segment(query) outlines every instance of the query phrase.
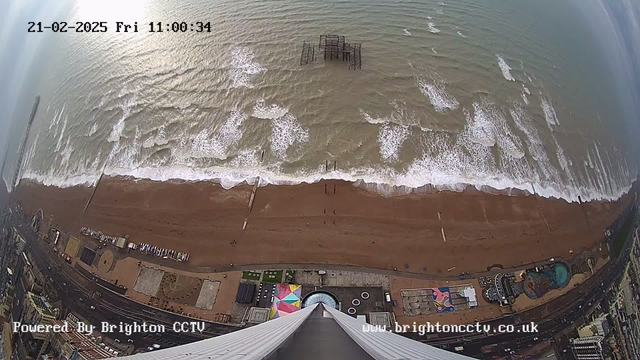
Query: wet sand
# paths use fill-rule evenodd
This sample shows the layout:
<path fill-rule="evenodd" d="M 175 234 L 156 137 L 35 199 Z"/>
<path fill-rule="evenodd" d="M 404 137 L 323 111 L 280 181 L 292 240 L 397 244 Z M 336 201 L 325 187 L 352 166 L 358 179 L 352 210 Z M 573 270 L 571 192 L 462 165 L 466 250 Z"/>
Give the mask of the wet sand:
<path fill-rule="evenodd" d="M 62 188 L 48 187 L 23 179 L 16 193 L 25 211 L 31 213 L 42 207 L 46 224 L 56 225 L 76 235 L 81 226 L 87 226 L 111 235 L 129 235 L 132 242 L 144 242 L 191 253 L 190 267 L 224 267 L 232 263 L 237 265 L 294 263 L 343 264 L 442 275 L 485 271 L 494 264 L 510 267 L 556 257 L 567 258 L 604 240 L 604 231 L 633 198 L 628 194 L 616 202 L 568 203 L 564 200 L 539 198 L 535 196 L 514 196 L 487 194 L 471 189 L 461 193 L 447 191 L 429 194 L 416 194 L 386 198 L 343 181 L 322 181 L 317 183 L 289 186 L 268 186 L 259 188 L 250 215 L 248 205 L 252 187 L 244 184 L 227 191 L 213 182 L 158 182 L 117 178 L 103 178 L 86 213 L 82 212 L 93 189 L 84 187 Z M 244 219 L 248 216 L 247 230 L 242 230 Z"/>

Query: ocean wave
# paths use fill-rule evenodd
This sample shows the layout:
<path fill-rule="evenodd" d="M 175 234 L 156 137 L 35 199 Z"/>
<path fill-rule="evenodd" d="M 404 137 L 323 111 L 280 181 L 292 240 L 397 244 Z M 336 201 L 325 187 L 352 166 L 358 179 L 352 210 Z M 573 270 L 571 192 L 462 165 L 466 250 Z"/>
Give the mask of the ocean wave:
<path fill-rule="evenodd" d="M 261 99 L 256 102 L 253 109 L 254 111 L 252 116 L 261 119 L 267 119 L 271 120 L 280 118 L 288 113 L 288 108 L 282 107 L 276 104 L 274 104 L 267 106 L 264 99 Z"/>
<path fill-rule="evenodd" d="M 530 101 L 529 101 L 525 92 L 523 92 L 522 91 L 521 96 L 523 100 L 526 105 L 530 105 Z"/>
<path fill-rule="evenodd" d="M 409 30 L 405 28 L 404 31 L 403 29 L 405 35 L 410 36 L 412 35 L 411 32 L 407 31 Z"/>
<path fill-rule="evenodd" d="M 380 148 L 380 154 L 383 160 L 388 161 L 397 161 L 400 149 L 410 133 L 409 127 L 405 125 L 400 125 L 386 122 L 379 129 L 378 141 Z"/>
<path fill-rule="evenodd" d="M 419 88 L 424 95 L 428 97 L 432 105 L 436 111 L 443 113 L 449 110 L 454 110 L 458 108 L 459 104 L 456 98 L 450 95 L 446 92 L 444 84 L 442 82 L 434 81 L 428 81 L 422 78 L 417 78 L 417 83 Z"/>
<path fill-rule="evenodd" d="M 242 137 L 241 125 L 246 121 L 248 115 L 240 111 L 235 110 L 230 112 L 223 123 L 217 128 L 212 129 L 207 126 L 199 132 L 190 144 L 186 143 L 182 144 L 180 153 L 182 157 L 206 158 L 210 157 L 223 160 L 227 158 L 230 148 L 235 145 Z"/>
<path fill-rule="evenodd" d="M 437 28 L 433 22 L 430 22 L 426 25 L 428 25 L 428 28 L 431 33 L 440 33 L 440 29 Z"/>
<path fill-rule="evenodd" d="M 509 81 L 515 81 L 515 79 L 510 72 L 512 68 L 511 68 L 501 56 L 500 54 L 496 54 L 497 60 L 498 60 L 498 64 L 500 68 L 505 79 Z"/>
<path fill-rule="evenodd" d="M 137 126 L 133 137 L 125 137 L 113 143 L 107 156 L 75 152 L 69 134 L 61 142 L 61 151 L 56 154 L 55 162 L 43 170 L 34 172 L 31 159 L 38 136 L 25 156 L 25 171 L 22 177 L 46 184 L 64 187 L 93 184 L 103 170 L 109 176 L 121 175 L 156 180 L 217 181 L 227 188 L 261 177 L 261 185 L 309 183 L 325 179 L 343 179 L 377 191 L 384 195 L 393 195 L 422 190 L 426 187 L 441 190 L 459 191 L 469 186 L 485 191 L 516 189 L 531 193 L 574 201 L 581 195 L 582 200 L 615 200 L 628 191 L 632 180 L 617 151 L 611 154 L 594 143 L 587 152 L 587 162 L 593 170 L 584 177 L 582 173 L 582 160 L 578 170 L 573 165 L 570 153 L 563 150 L 551 132 L 553 142 L 543 144 L 541 131 L 550 132 L 543 125 L 539 130 L 519 99 L 508 111 L 487 98 L 473 102 L 472 107 L 463 110 L 467 122 L 460 133 L 441 131 L 412 131 L 420 116 L 407 110 L 403 102 L 392 102 L 394 109 L 389 116 L 381 117 L 359 110 L 365 121 L 378 126 L 379 153 L 384 162 L 381 166 L 363 167 L 344 165 L 342 170 L 327 172 L 317 169 L 304 169 L 285 174 L 282 169 L 290 169 L 292 146 L 309 142 L 309 132 L 285 106 L 257 101 L 253 109 L 253 118 L 268 120 L 271 126 L 270 146 L 272 154 L 265 165 L 262 160 L 262 148 L 235 149 L 243 136 L 242 129 L 249 115 L 239 111 L 230 111 L 220 123 L 194 130 L 192 134 L 165 134 L 170 127 L 162 126 L 141 136 Z M 399 170 L 397 160 L 408 138 L 423 151 Z M 169 140 L 171 135 L 172 150 L 166 148 L 154 152 L 153 146 Z M 522 139 L 514 134 L 518 129 L 524 135 Z M 223 161 L 207 161 L 212 157 Z M 510 114 L 514 122 L 507 121 Z"/>
<path fill-rule="evenodd" d="M 87 134 L 88 137 L 90 137 L 94 135 L 97 131 L 98 130 L 98 126 L 97 122 L 94 122 L 91 128 Z"/>
<path fill-rule="evenodd" d="M 359 109 L 360 114 L 362 115 L 366 122 L 370 123 L 371 124 L 384 124 L 391 120 L 388 119 L 390 118 L 385 117 L 379 118 L 374 117 L 369 114 L 362 109 Z"/>
<path fill-rule="evenodd" d="M 437 54 L 437 52 L 434 47 L 431 47 L 432 52 L 435 54 Z"/>
<path fill-rule="evenodd" d="M 466 37 L 462 32 L 458 30 L 457 33 L 458 35 L 464 38 L 466 38 Z"/>
<path fill-rule="evenodd" d="M 61 110 L 55 112 L 49 124 L 49 130 L 52 130 L 53 127 L 58 125 L 61 118 L 64 113 L 64 108 L 65 110 L 66 103 L 63 105 Z M 47 112 L 48 114 L 48 109 Z"/>
<path fill-rule="evenodd" d="M 73 153 L 73 147 L 70 142 L 71 138 L 72 137 L 68 137 L 65 146 L 63 150 L 59 155 L 61 156 L 60 164 L 60 168 L 64 168 L 68 167 L 70 158 L 72 153 Z"/>
<path fill-rule="evenodd" d="M 532 119 L 521 106 L 516 106 L 509 110 L 511 117 L 519 130 L 525 134 L 525 140 L 529 154 L 538 169 L 534 174 L 533 181 L 539 183 L 545 182 L 548 183 L 561 183 L 562 181 L 558 172 L 552 164 L 548 156 L 538 131 Z"/>
<path fill-rule="evenodd" d="M 272 133 L 270 139 L 270 144 L 271 150 L 281 158 L 286 159 L 288 150 L 292 145 L 306 143 L 309 139 L 309 130 L 303 128 L 296 117 L 288 113 L 285 115 L 271 121 L 272 127 Z"/>
<path fill-rule="evenodd" d="M 62 144 L 63 138 L 66 130 L 68 119 L 68 118 L 69 117 L 65 116 L 60 134 L 59 133 L 58 138 L 55 149 L 56 152 L 60 151 Z"/>
<path fill-rule="evenodd" d="M 161 146 L 165 145 L 169 142 L 166 137 L 166 129 L 164 124 L 157 129 L 155 137 L 152 136 L 146 139 L 143 143 L 143 148 L 149 148 L 155 146 Z"/>
<path fill-rule="evenodd" d="M 234 67 L 228 71 L 231 79 L 233 88 L 243 87 L 252 88 L 254 87 L 251 81 L 251 76 L 263 73 L 267 71 L 267 69 L 254 61 L 255 55 L 249 48 L 243 46 L 232 48 L 232 53 L 231 66 Z"/>
<path fill-rule="evenodd" d="M 107 138 L 107 142 L 118 142 L 123 134 L 125 126 L 125 121 L 129 116 L 134 105 L 136 101 L 136 97 L 136 95 L 128 96 L 127 100 L 120 106 L 122 114 L 118 121 L 113 125 L 112 130 L 110 134 Z"/>
<path fill-rule="evenodd" d="M 467 125 L 465 129 L 468 133 L 471 140 L 476 143 L 489 147 L 497 144 L 500 149 L 506 154 L 517 159 L 524 157 L 521 140 L 513 134 L 508 125 L 504 113 L 495 105 L 486 101 L 473 103 L 474 112 L 473 117 L 465 109 L 465 113 L 467 120 Z"/>
<path fill-rule="evenodd" d="M 316 169 L 312 171 L 298 171 L 292 174 L 283 174 L 279 166 L 256 166 L 258 161 L 249 161 L 245 167 L 231 169 L 225 166 L 216 166 L 204 168 L 196 168 L 185 165 L 159 166 L 142 166 L 135 168 L 105 168 L 105 174 L 109 176 L 129 176 L 140 179 L 148 179 L 158 181 L 178 180 L 187 181 L 215 181 L 228 189 L 243 183 L 253 184 L 259 176 L 261 185 L 292 185 L 304 183 L 313 183 L 323 180 L 343 180 L 353 182 L 357 186 L 364 186 L 386 196 L 396 195 L 418 191 L 426 186 L 438 190 L 461 191 L 470 186 L 484 192 L 518 190 L 537 194 L 543 197 L 564 199 L 571 202 L 577 202 L 580 195 L 583 201 L 602 200 L 617 200 L 631 189 L 632 179 L 616 188 L 608 189 L 598 189 L 557 185 L 545 181 L 536 183 L 535 177 L 515 179 L 510 175 L 492 169 L 495 164 L 491 160 L 490 148 L 478 144 L 474 145 L 464 141 L 463 135 L 450 151 L 441 152 L 437 156 L 425 155 L 411 164 L 406 172 L 400 172 L 388 167 L 361 168 L 344 171 L 339 170 L 327 172 Z M 22 178 L 34 180 L 45 185 L 62 187 L 83 186 L 93 186 L 100 175 L 100 171 L 65 175 L 43 174 L 29 170 Z M 468 154 L 458 151 L 465 143 L 471 150 Z"/>
<path fill-rule="evenodd" d="M 548 100 L 546 96 L 542 96 L 540 97 L 541 103 L 541 107 L 543 111 L 544 115 L 544 117 L 550 129 L 552 129 L 551 125 L 559 125 L 559 121 L 558 121 L 556 112 L 552 105 L 550 100 Z"/>

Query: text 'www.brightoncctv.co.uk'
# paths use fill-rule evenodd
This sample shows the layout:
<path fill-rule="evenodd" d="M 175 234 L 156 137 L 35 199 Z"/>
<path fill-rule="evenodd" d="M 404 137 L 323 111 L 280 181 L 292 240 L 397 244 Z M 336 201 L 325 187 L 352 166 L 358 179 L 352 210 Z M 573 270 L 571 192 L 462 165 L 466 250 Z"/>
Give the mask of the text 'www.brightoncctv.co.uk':
<path fill-rule="evenodd" d="M 495 326 L 487 324 L 482 324 L 478 323 L 459 325 L 442 324 L 439 322 L 434 323 L 428 322 L 421 324 L 415 322 L 412 324 L 406 324 L 402 325 L 397 323 L 393 326 L 363 324 L 362 328 L 363 332 L 389 332 L 404 333 L 413 332 L 422 335 L 430 333 L 482 333 L 489 334 L 512 333 L 518 333 L 529 334 L 538 332 L 538 325 L 532 322 L 527 324 L 516 325 L 506 324 L 502 324 Z"/>

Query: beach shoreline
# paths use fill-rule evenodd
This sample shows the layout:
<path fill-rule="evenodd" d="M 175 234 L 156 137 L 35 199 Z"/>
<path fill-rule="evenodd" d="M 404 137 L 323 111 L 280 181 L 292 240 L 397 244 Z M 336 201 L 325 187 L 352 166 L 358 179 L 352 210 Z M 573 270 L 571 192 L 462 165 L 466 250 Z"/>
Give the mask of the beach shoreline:
<path fill-rule="evenodd" d="M 144 242 L 191 253 L 189 267 L 227 267 L 231 264 L 243 265 L 289 263 L 350 265 L 437 275 L 486 271 L 489 266 L 498 265 L 508 268 L 556 257 L 567 258 L 604 241 L 604 232 L 633 199 L 632 191 L 616 201 L 579 203 L 528 195 L 491 194 L 467 187 L 463 192 L 443 191 L 385 197 L 346 181 L 324 180 L 312 184 L 262 186 L 258 188 L 250 210 L 249 203 L 253 187 L 245 183 L 226 190 L 215 182 L 159 181 L 105 176 L 100 183 L 88 208 L 83 211 L 94 188 L 82 186 L 63 188 L 47 186 L 23 178 L 15 193 L 26 214 L 43 208 L 45 226 L 56 226 L 78 236 L 80 227 L 87 226 L 110 235 L 129 235 L 131 242 Z"/>

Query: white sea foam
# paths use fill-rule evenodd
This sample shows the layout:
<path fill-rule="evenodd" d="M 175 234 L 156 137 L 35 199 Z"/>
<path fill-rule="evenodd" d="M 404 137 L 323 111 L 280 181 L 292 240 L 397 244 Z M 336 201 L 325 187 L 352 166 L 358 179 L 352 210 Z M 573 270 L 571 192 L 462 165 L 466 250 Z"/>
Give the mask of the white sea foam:
<path fill-rule="evenodd" d="M 515 79 L 510 72 L 512 68 L 507 64 L 500 54 L 496 54 L 497 60 L 498 60 L 498 64 L 500 68 L 505 79 L 509 81 L 515 81 Z"/>
<path fill-rule="evenodd" d="M 487 101 L 473 102 L 474 113 L 472 118 L 466 110 L 465 113 L 467 120 L 467 126 L 465 129 L 468 133 L 471 141 L 489 147 L 497 144 L 501 151 L 510 156 L 518 159 L 524 156 L 521 140 L 513 134 L 506 121 L 506 118 L 502 111 L 495 105 Z"/>
<path fill-rule="evenodd" d="M 309 133 L 307 129 L 302 128 L 298 120 L 294 115 L 290 114 L 288 108 L 276 104 L 266 105 L 265 101 L 262 99 L 257 101 L 254 107 L 253 117 L 261 119 L 266 119 L 271 121 L 272 133 L 270 139 L 270 146 L 272 151 L 278 155 L 282 159 L 287 158 L 287 151 L 293 144 L 301 144 L 307 142 L 309 138 Z"/>
<path fill-rule="evenodd" d="M 281 158 L 287 158 L 287 151 L 293 144 L 301 144 L 307 142 L 309 138 L 309 131 L 301 126 L 296 117 L 288 113 L 285 115 L 271 121 L 272 125 L 272 132 L 270 140 L 271 144 L 271 150 Z"/>
<path fill-rule="evenodd" d="M 595 168 L 594 163 L 591 157 L 589 149 L 587 149 L 587 163 L 590 168 L 593 169 Z"/>
<path fill-rule="evenodd" d="M 426 25 L 428 25 L 428 28 L 431 33 L 439 33 L 440 31 L 435 25 L 433 22 L 430 22 Z"/>
<path fill-rule="evenodd" d="M 267 106 L 264 99 L 259 99 L 254 106 L 253 118 L 254 117 L 261 119 L 271 119 L 269 120 L 277 119 L 282 117 L 288 113 L 288 108 L 282 107 L 276 104 L 274 104 Z"/>
<path fill-rule="evenodd" d="M 562 198 L 575 202 L 578 195 L 585 201 L 599 199 L 616 199 L 629 190 L 631 176 L 622 170 L 622 160 L 616 162 L 617 153 L 607 154 L 596 143 L 586 156 L 595 167 L 591 177 L 580 179 L 580 170 L 575 171 L 568 153 L 563 151 L 554 137 L 556 148 L 545 149 L 539 132 L 531 118 L 521 103 L 508 111 L 516 126 L 524 135 L 522 140 L 515 136 L 501 108 L 487 99 L 474 101 L 471 111 L 464 111 L 467 116 L 467 124 L 461 133 L 426 131 L 412 134 L 411 140 L 420 143 L 424 153 L 402 170 L 398 170 L 394 160 L 398 158 L 413 126 L 405 123 L 410 117 L 403 113 L 400 104 L 390 116 L 381 118 L 360 112 L 366 121 L 380 125 L 379 135 L 380 153 L 386 165 L 373 167 L 347 168 L 327 173 L 318 169 L 300 170 L 293 173 L 283 173 L 292 145 L 309 141 L 309 133 L 285 107 L 256 103 L 253 117 L 268 120 L 272 125 L 271 152 L 281 159 L 265 165 L 260 160 L 260 148 L 237 150 L 233 147 L 242 137 L 242 124 L 248 116 L 240 112 L 227 114 L 224 121 L 214 127 L 208 126 L 196 133 L 196 141 L 185 136 L 178 148 L 184 148 L 185 156 L 175 156 L 175 148 L 169 161 L 146 160 L 140 155 L 144 144 L 136 126 L 134 138 L 125 137 L 114 143 L 108 156 L 75 153 L 67 136 L 55 164 L 43 172 L 34 171 L 29 165 L 23 177 L 56 186 L 91 185 L 96 181 L 106 162 L 105 174 L 110 175 L 121 175 L 158 180 L 180 179 L 185 180 L 215 180 L 228 188 L 243 182 L 252 182 L 260 175 L 262 184 L 292 184 L 318 181 L 322 179 L 342 179 L 375 189 L 387 195 L 411 192 L 427 184 L 432 185 L 434 189 L 459 191 L 470 185 L 484 191 L 514 188 L 537 193 L 542 196 Z M 196 153 L 198 149 L 208 157 L 227 158 L 226 162 L 203 166 Z M 555 165 L 551 164 L 547 151 L 559 160 Z M 26 162 L 36 150 L 32 144 L 32 151 L 27 153 Z M 156 139 L 160 131 L 156 131 L 151 138 Z M 557 171 L 558 163 L 566 170 Z M 525 145 L 529 155 L 524 157 Z"/>
<path fill-rule="evenodd" d="M 61 158 L 59 167 L 64 169 L 68 167 L 69 166 L 69 162 L 71 155 L 73 152 L 73 147 L 70 143 L 71 137 L 67 137 L 67 140 L 65 146 L 63 150 L 60 154 Z"/>
<path fill-rule="evenodd" d="M 605 184 L 605 185 L 609 190 L 613 190 L 611 180 L 610 181 L 611 178 L 608 173 L 601 156 L 600 153 L 598 145 L 594 142 L 594 147 L 596 155 L 597 160 L 600 166 L 600 170 L 602 174 Z"/>
<path fill-rule="evenodd" d="M 61 118 L 64 113 L 64 108 L 65 110 L 66 103 L 64 103 L 62 109 L 56 112 L 51 120 L 51 121 L 49 124 L 49 130 L 52 130 L 53 127 L 58 125 Z"/>
<path fill-rule="evenodd" d="M 90 137 L 96 133 L 98 129 L 98 127 L 97 122 L 94 122 L 91 128 L 87 134 L 88 137 Z"/>
<path fill-rule="evenodd" d="M 554 140 L 556 144 L 556 150 L 557 158 L 559 162 L 561 168 L 566 171 L 569 169 L 569 163 L 564 153 L 564 151 L 560 146 L 557 141 L 558 140 Z"/>
<path fill-rule="evenodd" d="M 168 144 L 168 140 L 166 136 L 166 129 L 164 124 L 157 129 L 155 136 L 148 137 L 143 143 L 143 148 L 150 148 L 154 146 L 162 146 Z"/>
<path fill-rule="evenodd" d="M 93 186 L 97 181 L 100 176 L 100 173 L 94 174 L 83 174 L 64 176 L 66 175 L 54 176 L 47 174 L 43 174 L 32 171 L 27 171 L 21 178 L 32 180 L 47 186 L 55 186 L 64 188 L 78 186 Z"/>
<path fill-rule="evenodd" d="M 236 154 L 235 157 L 231 160 L 230 164 L 234 169 L 243 168 L 247 168 L 258 167 L 260 163 L 259 154 L 259 149 L 245 149 Z"/>
<path fill-rule="evenodd" d="M 394 161 L 398 160 L 398 156 L 404 142 L 406 140 L 410 133 L 409 127 L 405 125 L 401 125 L 390 123 L 385 123 L 379 128 L 378 142 L 380 146 L 380 153 L 383 160 L 390 161 Z"/>
<path fill-rule="evenodd" d="M 118 121 L 113 127 L 111 132 L 107 139 L 108 142 L 118 142 L 122 136 L 125 126 L 125 121 L 129 116 L 131 112 L 132 108 L 135 104 L 136 97 L 135 96 L 129 96 L 125 103 L 121 105 L 122 114 Z"/>
<path fill-rule="evenodd" d="M 216 166 L 199 168 L 188 165 L 154 166 L 140 166 L 133 168 L 107 168 L 104 173 L 112 176 L 119 175 L 161 181 L 176 179 L 190 181 L 215 180 L 227 189 L 244 182 L 253 183 L 259 175 L 261 179 L 260 184 L 292 185 L 302 183 L 312 183 L 325 179 L 338 179 L 355 182 L 355 186 L 366 186 L 379 192 L 384 195 L 391 195 L 410 191 L 429 185 L 438 190 L 462 191 L 468 186 L 472 186 L 482 191 L 513 189 L 518 189 L 533 192 L 531 185 L 533 178 L 514 178 L 512 174 L 505 173 L 496 170 L 496 165 L 492 158 L 490 148 L 467 141 L 463 132 L 451 147 L 447 147 L 445 139 L 430 142 L 429 145 L 443 150 L 434 155 L 425 152 L 424 156 L 414 161 L 405 172 L 400 173 L 393 169 L 382 167 L 353 169 L 347 172 L 338 170 L 327 173 L 323 171 L 301 171 L 291 174 L 283 174 L 279 166 L 275 165 L 269 167 L 250 165 L 244 168 L 230 169 L 226 166 Z M 577 201 L 577 196 L 581 195 L 583 201 L 616 199 L 627 193 L 631 185 L 630 179 L 628 184 L 610 191 L 598 191 L 591 189 L 573 189 L 562 185 L 545 183 L 535 183 L 535 191 L 539 196 L 561 198 L 570 201 Z M 99 176 L 100 171 L 68 175 L 58 175 L 29 172 L 23 176 L 47 185 L 66 187 L 80 185 L 92 186 Z"/>
<path fill-rule="evenodd" d="M 366 121 L 371 124 L 384 124 L 390 121 L 390 119 L 386 117 L 379 118 L 371 116 L 370 114 L 366 113 L 363 109 L 359 109 L 360 114 L 362 115 L 365 120 Z"/>
<path fill-rule="evenodd" d="M 36 152 L 38 141 L 40 133 L 39 129 L 29 149 L 25 155 L 23 162 L 23 165 L 21 171 L 24 172 L 31 168 L 32 168 L 33 162 L 34 157 Z"/>
<path fill-rule="evenodd" d="M 407 31 L 409 30 L 405 28 L 404 31 L 403 29 L 405 35 L 407 36 L 411 36 L 412 35 L 411 32 Z"/>
<path fill-rule="evenodd" d="M 244 112 L 234 110 L 230 112 L 223 123 L 216 128 L 204 127 L 193 140 L 190 145 L 185 143 L 182 148 L 187 148 L 186 154 L 190 157 L 199 158 L 207 158 L 226 159 L 232 146 L 235 146 L 242 137 L 241 126 L 248 117 Z"/>
<path fill-rule="evenodd" d="M 68 119 L 66 115 L 65 117 L 60 134 L 59 134 L 57 142 L 55 149 L 56 152 L 60 151 L 64 135 L 67 125 Z"/>
<path fill-rule="evenodd" d="M 551 125 L 559 125 L 556 112 L 552 105 L 550 100 L 548 100 L 545 96 L 541 96 L 540 98 L 541 102 L 541 107 L 543 111 L 545 119 L 550 129 L 552 129 Z"/>
<path fill-rule="evenodd" d="M 465 127 L 465 131 L 469 139 L 474 143 L 482 145 L 486 147 L 493 147 L 496 143 L 496 138 L 493 124 L 489 121 L 489 117 L 485 115 L 483 111 L 477 108 L 478 104 L 474 103 L 475 112 L 473 116 L 467 109 L 463 109 L 467 123 Z"/>
<path fill-rule="evenodd" d="M 525 141 L 531 158 L 535 161 L 535 165 L 538 167 L 538 171 L 533 172 L 538 176 L 531 180 L 538 183 L 555 184 L 561 183 L 561 179 L 558 172 L 552 165 L 544 145 L 532 119 L 521 106 L 517 106 L 509 111 L 512 118 L 517 127 L 525 134 Z"/>
<path fill-rule="evenodd" d="M 229 72 L 233 88 L 243 87 L 252 88 L 254 87 L 251 81 L 251 76 L 263 73 L 268 70 L 258 63 L 254 61 L 255 56 L 249 48 L 242 46 L 239 47 L 236 47 L 231 51 L 232 55 L 231 64 L 232 68 Z"/>
<path fill-rule="evenodd" d="M 428 97 L 432 105 L 436 111 L 443 113 L 449 110 L 458 109 L 459 103 L 456 98 L 446 92 L 445 86 L 442 82 L 431 80 L 433 81 L 428 81 L 422 78 L 417 78 L 416 80 L 419 88 L 424 95 Z"/>

